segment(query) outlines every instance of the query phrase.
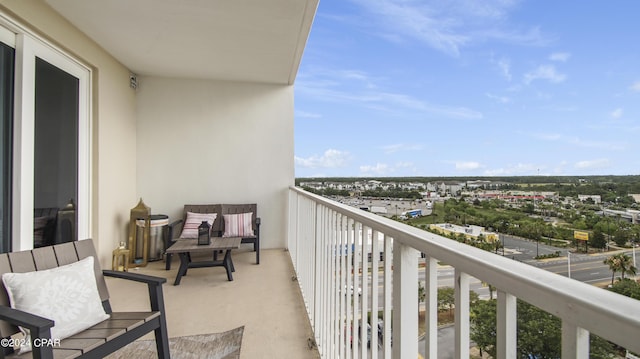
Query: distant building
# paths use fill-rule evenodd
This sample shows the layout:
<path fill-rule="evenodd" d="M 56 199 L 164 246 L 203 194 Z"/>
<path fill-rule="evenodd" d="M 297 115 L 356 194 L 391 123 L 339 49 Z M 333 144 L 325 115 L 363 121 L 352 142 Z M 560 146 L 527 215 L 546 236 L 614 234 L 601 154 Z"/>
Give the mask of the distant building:
<path fill-rule="evenodd" d="M 485 180 L 470 180 L 466 182 L 466 186 L 469 190 L 480 189 L 478 188 L 487 189 L 494 189 L 499 188 L 503 186 L 509 185 L 509 183 L 505 182 L 501 182 Z"/>
<path fill-rule="evenodd" d="M 461 234 L 470 239 L 478 239 L 481 235 L 484 237 L 485 241 L 492 242 L 499 240 L 498 234 L 494 232 L 490 232 L 486 231 L 484 227 L 480 226 L 473 225 L 461 226 L 456 225 L 447 223 L 443 223 L 439 224 L 431 224 L 429 228 L 434 231 L 447 235 L 454 235 Z"/>
<path fill-rule="evenodd" d="M 557 199 L 558 195 L 557 192 L 531 191 L 491 191 L 487 190 L 487 191 L 474 192 L 473 196 L 481 200 L 484 199 L 499 199 L 511 202 L 515 202 L 525 200 L 532 200 L 541 201 L 547 199 Z"/>
<path fill-rule="evenodd" d="M 601 196 L 599 195 L 578 195 L 578 200 L 581 200 L 579 201 L 584 202 L 589 199 L 594 200 L 592 201 L 596 204 L 600 204 L 602 202 L 601 200 Z"/>

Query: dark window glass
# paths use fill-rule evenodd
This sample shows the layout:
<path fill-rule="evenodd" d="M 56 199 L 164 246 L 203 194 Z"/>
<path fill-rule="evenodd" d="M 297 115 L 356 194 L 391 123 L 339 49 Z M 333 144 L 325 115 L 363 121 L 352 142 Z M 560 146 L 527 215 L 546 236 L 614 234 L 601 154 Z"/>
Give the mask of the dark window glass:
<path fill-rule="evenodd" d="M 11 251 L 11 209 L 12 167 L 12 134 L 13 112 L 14 64 L 14 56 L 15 50 L 3 43 L 0 43 L 0 154 L 0 168 L 2 175 L 0 178 L 0 233 L 2 237 L 0 243 L 0 253 L 5 253 Z"/>
<path fill-rule="evenodd" d="M 68 73 L 37 57 L 36 61 L 35 92 L 35 131 L 34 180 L 34 247 L 39 247 L 59 243 L 77 240 L 77 210 L 76 206 L 78 189 L 78 126 L 79 80 Z"/>

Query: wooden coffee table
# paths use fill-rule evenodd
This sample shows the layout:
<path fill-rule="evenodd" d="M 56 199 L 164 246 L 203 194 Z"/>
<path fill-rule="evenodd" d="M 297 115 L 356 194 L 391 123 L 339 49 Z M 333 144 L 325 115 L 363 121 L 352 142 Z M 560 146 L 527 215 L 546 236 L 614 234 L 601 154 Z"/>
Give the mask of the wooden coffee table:
<path fill-rule="evenodd" d="M 211 239 L 210 245 L 197 245 L 197 239 L 182 239 L 178 240 L 166 250 L 166 253 L 178 254 L 180 258 L 181 263 L 175 280 L 174 285 L 179 285 L 182 277 L 187 274 L 187 269 L 192 268 L 213 267 L 220 266 L 226 269 L 228 280 L 233 282 L 232 272 L 235 271 L 231 257 L 231 250 L 239 248 L 241 243 L 241 237 L 216 237 Z M 210 252 L 213 256 L 212 261 L 199 261 L 193 262 L 189 253 L 198 253 L 200 252 Z M 217 260 L 216 252 L 225 250 L 224 258 L 221 260 Z"/>

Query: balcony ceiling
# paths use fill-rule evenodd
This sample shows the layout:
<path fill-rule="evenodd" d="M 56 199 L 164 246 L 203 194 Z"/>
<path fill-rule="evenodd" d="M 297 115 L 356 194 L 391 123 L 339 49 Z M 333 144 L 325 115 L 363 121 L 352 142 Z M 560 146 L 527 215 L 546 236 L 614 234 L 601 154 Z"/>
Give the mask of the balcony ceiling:
<path fill-rule="evenodd" d="M 142 75 L 284 84 L 293 84 L 319 0 L 83 0 L 44 0 L 55 10 L 100 45 L 134 73 Z"/>

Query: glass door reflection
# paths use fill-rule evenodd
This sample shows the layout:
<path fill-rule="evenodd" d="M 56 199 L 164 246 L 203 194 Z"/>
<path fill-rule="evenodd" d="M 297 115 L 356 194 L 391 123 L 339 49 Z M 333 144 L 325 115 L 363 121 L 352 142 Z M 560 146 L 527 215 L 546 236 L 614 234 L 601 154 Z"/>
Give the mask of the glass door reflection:
<path fill-rule="evenodd" d="M 78 193 L 78 157 L 79 79 L 40 58 L 36 58 L 35 104 L 34 208 L 34 248 L 70 241 L 77 240 L 77 210 L 76 206 Z"/>

